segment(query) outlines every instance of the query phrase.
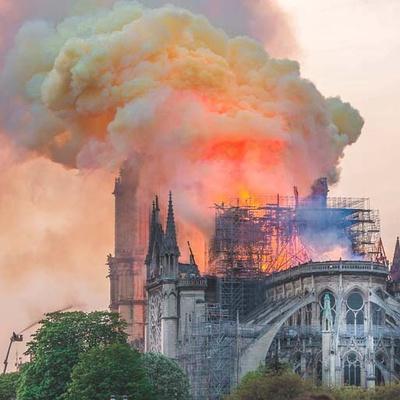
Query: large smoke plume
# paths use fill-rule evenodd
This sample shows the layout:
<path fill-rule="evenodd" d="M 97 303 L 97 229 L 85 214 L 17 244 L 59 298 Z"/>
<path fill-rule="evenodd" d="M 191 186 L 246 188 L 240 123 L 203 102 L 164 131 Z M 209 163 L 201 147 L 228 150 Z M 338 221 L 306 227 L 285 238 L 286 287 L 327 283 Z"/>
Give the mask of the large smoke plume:
<path fill-rule="evenodd" d="M 227 18 L 232 1 L 176 2 L 181 5 L 187 4 L 194 10 L 209 13 L 211 19 L 230 33 L 213 26 L 206 17 L 172 6 L 152 9 L 135 2 L 90 1 L 77 3 L 63 20 L 58 8 L 53 19 L 27 21 L 16 35 L 14 45 L 7 54 L 1 76 L 1 128 L 12 143 L 9 148 L 24 150 L 23 161 L 13 160 L 20 185 L 35 185 L 35 168 L 54 173 L 47 182 L 58 182 L 60 208 L 71 207 L 72 226 L 63 221 L 54 222 L 57 226 L 43 231 L 58 233 L 58 241 L 69 240 L 64 252 L 85 252 L 78 243 L 89 235 L 86 228 L 96 235 L 98 231 L 85 221 L 86 216 L 98 211 L 97 221 L 101 221 L 104 208 L 91 208 L 99 198 L 103 204 L 110 190 L 110 177 L 125 159 L 133 158 L 141 165 L 139 194 L 145 202 L 154 192 L 175 191 L 183 229 L 193 226 L 203 232 L 209 231 L 210 219 L 203 217 L 210 203 L 234 196 L 245 196 L 251 193 L 286 192 L 295 184 L 305 193 L 316 178 L 327 175 L 332 183 L 338 180 L 339 164 L 345 147 L 355 142 L 360 134 L 363 122 L 358 112 L 339 98 L 325 99 L 310 81 L 301 78 L 298 62 L 271 57 L 265 49 L 271 47 L 273 54 L 281 55 L 293 48 L 293 41 L 283 15 L 272 1 L 237 1 L 241 17 L 252 14 L 254 18 L 240 26 L 240 19 Z M 66 263 L 56 257 L 42 257 L 40 271 L 49 275 L 69 271 Z M 103 279 L 104 274 L 88 267 L 88 256 L 73 268 L 89 271 Z M 98 264 L 100 248 L 108 251 L 105 245 L 86 250 Z M 23 276 L 25 265 L 31 262 L 29 257 L 22 257 L 17 270 Z M 11 186 L 11 193 L 18 199 L 29 194 Z M 22 232 L 26 227 L 22 217 L 12 221 Z M 254 34 L 263 44 L 245 36 L 233 36 L 238 33 Z M 104 230 L 111 229 L 111 212 L 107 211 L 106 224 Z M 70 190 L 82 191 L 78 197 L 64 197 Z M 15 241 L 11 249 L 17 250 L 22 242 Z M 158 5 L 165 2 L 147 1 L 147 5 Z M 38 245 L 49 248 L 44 238 Z M 71 203 L 75 201 L 85 205 L 81 208 Z M 285 32 L 279 36 L 279 22 Z M 40 228 L 34 224 L 32 235 Z M 76 168 L 82 172 L 76 178 Z M 85 227 L 79 232 L 79 222 Z M 43 221 L 50 217 L 44 212 Z M 42 1 L 46 6 L 55 3 Z M 4 178 L 12 180 L 12 173 Z M 61 277 L 58 284 L 65 285 Z"/>
<path fill-rule="evenodd" d="M 137 3 L 119 2 L 110 9 L 99 8 L 64 20 L 56 25 L 40 22 L 27 23 L 17 35 L 15 47 L 9 53 L 3 73 L 3 84 L 8 94 L 7 131 L 17 143 L 64 165 L 81 168 L 116 168 L 125 158 L 136 157 L 142 166 L 140 191 L 173 188 L 181 198 L 190 199 L 186 217 L 196 215 L 197 200 L 215 200 L 242 192 L 285 191 L 295 183 L 305 191 L 316 177 L 328 176 L 332 182 L 338 179 L 338 164 L 345 147 L 358 139 L 363 122 L 357 111 L 337 98 L 325 99 L 310 81 L 302 79 L 296 62 L 271 58 L 259 43 L 247 37 L 230 37 L 223 31 L 212 26 L 205 17 L 171 6 L 150 10 Z"/>

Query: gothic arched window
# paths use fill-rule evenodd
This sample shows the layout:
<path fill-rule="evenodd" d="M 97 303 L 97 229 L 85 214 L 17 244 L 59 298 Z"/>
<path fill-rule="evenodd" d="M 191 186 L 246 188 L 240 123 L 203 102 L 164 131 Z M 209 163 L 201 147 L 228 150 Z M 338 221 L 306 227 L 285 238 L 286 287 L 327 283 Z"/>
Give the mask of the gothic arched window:
<path fill-rule="evenodd" d="M 364 316 L 364 301 L 362 295 L 358 291 L 354 291 L 349 294 L 346 303 L 346 322 L 348 329 L 348 334 L 354 335 L 363 334 Z"/>
<path fill-rule="evenodd" d="M 385 325 L 385 313 L 383 309 L 374 303 L 371 303 L 371 309 L 373 325 L 381 326 Z"/>
<path fill-rule="evenodd" d="M 382 352 L 378 352 L 375 356 L 375 381 L 376 385 L 381 386 L 379 385 L 384 385 L 385 383 L 384 377 L 382 373 L 382 369 L 387 369 L 387 359 L 384 353 Z"/>
<path fill-rule="evenodd" d="M 357 354 L 355 352 L 351 352 L 346 355 L 344 362 L 344 385 L 359 386 L 361 385 L 361 364 Z"/>

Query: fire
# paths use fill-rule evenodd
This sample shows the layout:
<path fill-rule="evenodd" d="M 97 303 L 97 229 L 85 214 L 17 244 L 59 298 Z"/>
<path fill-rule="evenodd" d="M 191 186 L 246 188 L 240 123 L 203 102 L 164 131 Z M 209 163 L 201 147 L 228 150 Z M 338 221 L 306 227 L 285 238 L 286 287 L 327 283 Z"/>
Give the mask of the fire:
<path fill-rule="evenodd" d="M 228 133 L 226 135 L 226 139 L 211 140 L 207 142 L 201 152 L 200 158 L 204 161 L 208 161 L 217 159 L 223 161 L 228 161 L 240 166 L 247 162 L 255 162 L 266 167 L 270 165 L 278 164 L 281 160 L 285 145 L 283 141 L 246 138 L 238 137 L 240 138 L 235 138 L 236 134 Z M 233 139 L 229 138 L 233 136 Z"/>
<path fill-rule="evenodd" d="M 1 78 L 7 89 L 7 103 L 12 104 L 3 120 L 10 121 L 9 134 L 14 142 L 63 165 L 83 169 L 117 169 L 125 159 L 133 159 L 139 170 L 138 198 L 146 205 L 154 192 L 163 193 L 173 190 L 180 210 L 182 229 L 200 231 L 208 238 L 212 228 L 212 219 L 206 206 L 220 199 L 238 198 L 243 202 L 253 193 L 289 192 L 295 183 L 305 193 L 317 177 L 328 176 L 332 182 L 339 177 L 338 165 L 346 146 L 355 142 L 360 135 L 363 121 L 357 110 L 339 98 L 324 98 L 312 83 L 301 77 L 298 63 L 287 59 L 281 60 L 271 57 L 262 44 L 245 36 L 231 37 L 222 30 L 214 27 L 205 17 L 171 6 L 154 9 L 147 8 L 137 2 L 121 1 L 108 8 L 78 8 L 77 14 L 54 25 L 43 22 L 24 25 L 5 63 Z M 196 253 L 203 253 L 203 248 L 197 248 Z"/>

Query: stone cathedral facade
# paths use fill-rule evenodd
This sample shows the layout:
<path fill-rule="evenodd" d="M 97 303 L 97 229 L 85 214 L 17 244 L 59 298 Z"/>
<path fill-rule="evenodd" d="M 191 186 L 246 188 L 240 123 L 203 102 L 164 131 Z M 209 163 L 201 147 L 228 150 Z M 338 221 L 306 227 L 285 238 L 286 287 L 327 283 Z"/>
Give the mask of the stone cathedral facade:
<path fill-rule="evenodd" d="M 180 263 L 180 251 L 177 242 L 172 201 L 170 196 L 165 231 L 159 215 L 160 211 L 158 198 L 153 204 L 148 252 L 146 260 L 147 278 L 146 351 L 160 352 L 177 360 L 188 373 L 195 399 L 219 398 L 233 388 L 247 372 L 254 370 L 264 363 L 288 362 L 299 375 L 332 386 L 353 385 L 367 388 L 398 381 L 400 377 L 400 304 L 397 284 L 390 279 L 388 265 L 366 261 L 343 260 L 323 262 L 311 262 L 253 281 L 242 280 L 231 277 L 201 276 L 192 256 L 188 264 Z M 240 308 L 223 300 L 229 286 L 234 282 L 233 293 L 243 292 L 248 307 Z M 229 313 L 229 307 L 234 307 L 233 312 Z"/>
<path fill-rule="evenodd" d="M 301 376 L 331 386 L 353 385 L 367 388 L 400 381 L 400 244 L 398 240 L 390 271 L 387 264 L 362 260 L 336 260 L 321 262 L 306 262 L 287 270 L 257 277 L 242 277 L 234 268 L 230 274 L 201 274 L 191 249 L 188 262 L 182 262 L 176 230 L 172 194 L 169 195 L 165 221 L 161 220 L 161 206 L 157 196 L 152 204 L 149 224 L 147 211 L 139 209 L 135 191 L 138 181 L 135 169 L 125 165 L 115 183 L 115 254 L 108 256 L 110 286 L 111 310 L 119 313 L 127 322 L 130 342 L 145 351 L 162 353 L 178 362 L 189 375 L 194 400 L 219 399 L 236 385 L 244 375 L 264 364 L 287 363 Z"/>

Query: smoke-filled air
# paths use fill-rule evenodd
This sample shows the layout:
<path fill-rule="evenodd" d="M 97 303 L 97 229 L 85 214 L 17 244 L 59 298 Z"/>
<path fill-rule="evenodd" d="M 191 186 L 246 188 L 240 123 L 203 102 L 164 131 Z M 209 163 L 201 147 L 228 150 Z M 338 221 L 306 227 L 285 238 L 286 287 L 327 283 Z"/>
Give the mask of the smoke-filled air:
<path fill-rule="evenodd" d="M 294 185 L 306 196 L 314 179 L 327 175 L 331 184 L 339 180 L 340 162 L 345 148 L 358 140 L 364 122 L 357 110 L 339 98 L 325 98 L 311 82 L 301 77 L 299 64 L 295 61 L 274 58 L 268 53 L 270 43 L 273 54 L 293 46 L 293 37 L 287 34 L 288 27 L 283 23 L 284 35 L 276 34 L 275 17 L 283 19 L 274 1 L 237 1 L 243 9 L 266 17 L 259 26 L 243 23 L 242 31 L 219 21 L 216 15 L 223 15 L 227 1 L 204 2 L 203 12 L 209 12 L 215 26 L 204 16 L 172 5 L 153 8 L 133 1 L 111 2 L 79 2 L 70 10 L 64 5 L 65 18 L 27 20 L 19 30 L 4 60 L 1 76 L 1 129 L 3 133 L 3 154 L 9 164 L 7 179 L 18 178 L 21 186 L 11 187 L 16 208 L 21 207 L 27 214 L 11 221 L 12 231 L 24 232 L 26 223 L 30 237 L 42 249 L 23 252 L 20 265 L 14 269 L 23 277 L 25 269 L 38 258 L 39 281 L 44 282 L 40 274 L 57 275 L 48 286 L 56 292 L 57 285 L 67 288 L 53 301 L 55 308 L 70 303 L 83 283 L 76 283 L 76 277 L 92 277 L 106 287 L 105 254 L 112 245 L 112 177 L 126 158 L 132 160 L 140 171 L 139 197 L 146 202 L 155 191 L 164 195 L 172 188 L 181 219 L 180 232 L 190 226 L 207 233 L 211 223 L 208 207 L 215 202 L 234 197 L 277 192 L 288 193 Z M 66 262 L 54 256 L 61 247 L 66 254 L 80 250 L 80 255 L 71 255 Z M 43 198 L 44 216 L 24 203 L 35 204 Z M 54 219 L 52 228 L 42 223 L 50 215 L 58 215 L 62 220 Z M 8 249 L 16 251 L 24 245 L 15 239 Z M 244 36 L 236 36 L 236 32 L 254 34 L 260 41 Z M 44 186 L 34 199 L 29 197 L 38 191 L 35 181 Z M 59 245 L 48 250 L 48 240 Z M 67 214 L 59 214 L 61 209 L 69 209 Z M 64 283 L 70 281 L 73 291 Z M 30 269 L 30 277 L 38 272 Z"/>
<path fill-rule="evenodd" d="M 69 17 L 56 24 L 39 21 L 25 24 L 17 34 L 15 46 L 8 54 L 2 77 L 11 108 L 4 117 L 8 134 L 18 144 L 71 168 L 98 168 L 115 169 L 127 158 L 135 159 L 140 167 L 141 184 L 154 190 L 171 188 L 194 204 L 188 205 L 187 216 L 196 214 L 200 199 L 204 207 L 210 202 L 243 193 L 285 192 L 296 183 L 304 192 L 316 178 L 327 175 L 332 183 L 338 179 L 338 166 L 345 147 L 355 142 L 360 134 L 363 122 L 358 112 L 339 98 L 325 98 L 310 81 L 301 78 L 299 65 L 296 61 L 273 59 L 259 42 L 244 36 L 230 37 L 222 30 L 212 26 L 205 17 L 173 6 L 152 9 L 135 2 L 118 2 L 111 9 L 100 8 Z"/>

